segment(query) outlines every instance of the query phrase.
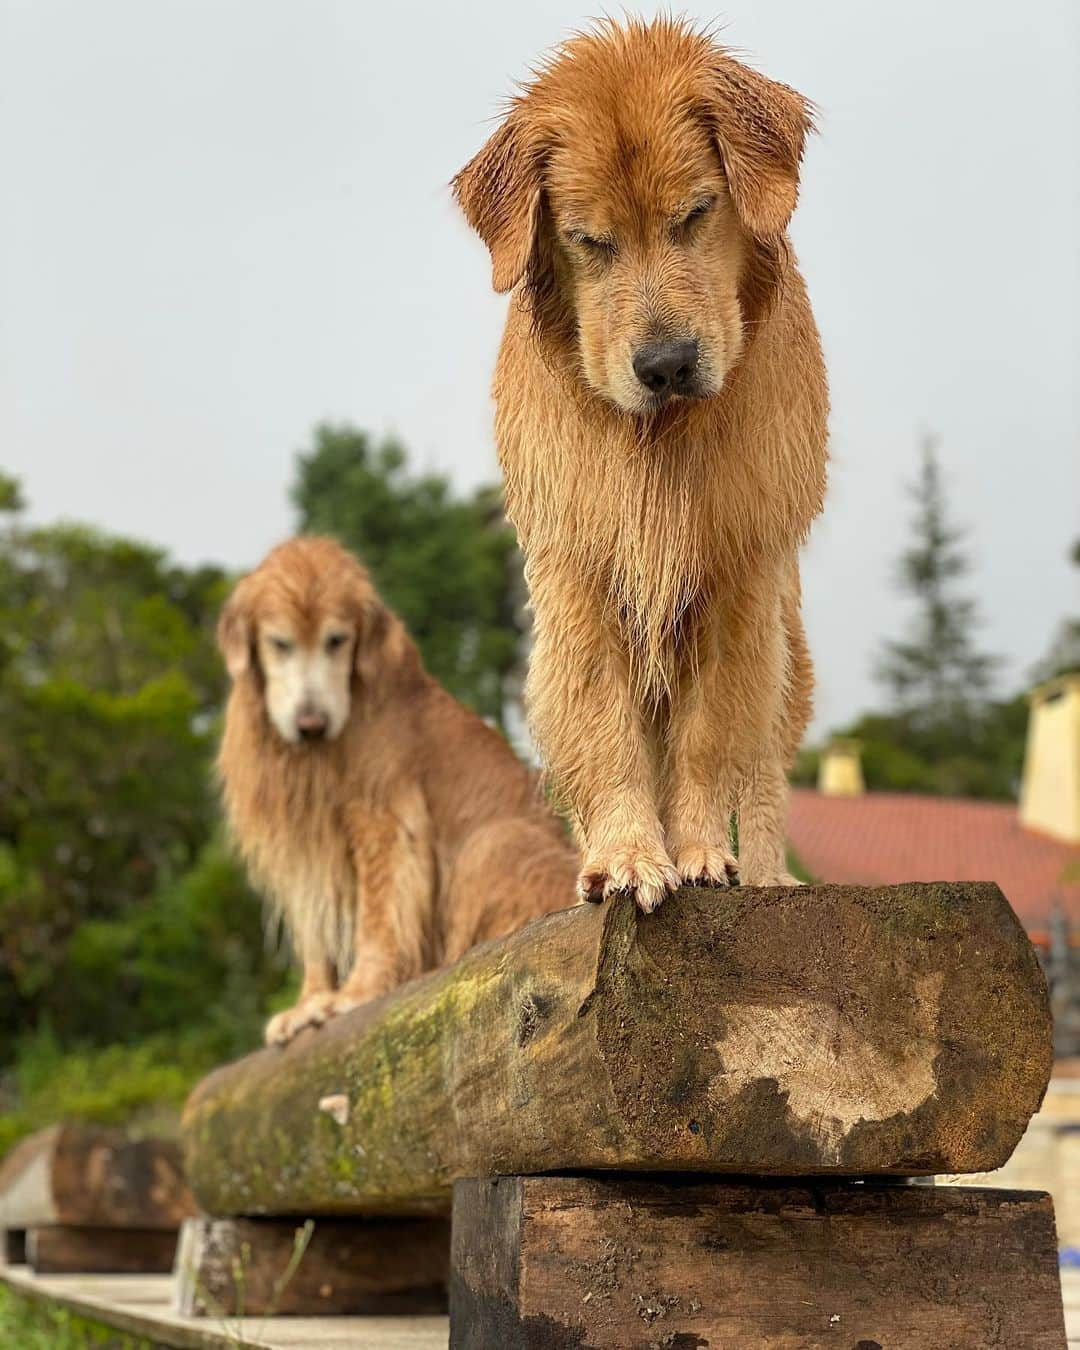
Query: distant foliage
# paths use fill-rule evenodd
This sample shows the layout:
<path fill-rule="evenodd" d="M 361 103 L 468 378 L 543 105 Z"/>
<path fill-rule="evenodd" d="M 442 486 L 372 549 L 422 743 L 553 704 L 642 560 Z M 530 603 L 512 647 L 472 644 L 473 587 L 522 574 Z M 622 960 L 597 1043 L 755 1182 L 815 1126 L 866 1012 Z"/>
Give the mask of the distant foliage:
<path fill-rule="evenodd" d="M 519 616 L 523 593 L 514 532 L 505 519 L 497 491 L 484 488 L 463 499 L 455 496 L 447 479 L 438 474 L 412 474 L 403 448 L 392 439 L 378 442 L 354 427 L 322 425 L 315 430 L 313 449 L 299 456 L 292 494 L 302 532 L 331 534 L 356 553 L 370 570 L 384 599 L 402 618 L 419 645 L 428 670 L 480 714 L 501 722 L 517 674 L 522 636 Z"/>
<path fill-rule="evenodd" d="M 215 836 L 218 810 L 209 774 L 224 679 L 212 629 L 229 580 L 220 568 L 178 568 L 159 549 L 72 524 L 30 529 L 21 524 L 22 495 L 15 480 L 0 476 L 0 918 L 0 1107 L 11 1130 L 27 1099 L 10 1064 L 41 1045 L 94 1057 L 94 1047 L 194 1031 L 201 1058 L 236 1053 L 257 1041 L 266 1003 L 285 978 L 282 959 L 265 946 L 260 905 Z M 159 1067 L 188 1084 L 179 1059 L 158 1049 Z M 51 1068 L 59 1091 L 70 1079 L 59 1061 Z M 98 1065 L 93 1074 L 101 1091 L 110 1080 Z"/>

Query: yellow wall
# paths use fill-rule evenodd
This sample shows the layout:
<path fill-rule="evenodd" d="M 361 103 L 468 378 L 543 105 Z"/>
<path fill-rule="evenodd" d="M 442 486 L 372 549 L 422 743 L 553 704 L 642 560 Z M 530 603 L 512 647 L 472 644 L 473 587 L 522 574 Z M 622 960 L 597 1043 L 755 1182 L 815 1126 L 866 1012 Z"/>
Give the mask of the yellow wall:
<path fill-rule="evenodd" d="M 827 747 L 821 757 L 818 776 L 818 789 L 823 795 L 844 796 L 861 795 L 865 789 L 861 765 L 859 744 L 854 741 L 838 741 Z"/>
<path fill-rule="evenodd" d="M 1030 713 L 1019 812 L 1021 825 L 1067 843 L 1080 843 L 1080 675 L 1068 675 L 1038 687 L 1030 696 Z"/>

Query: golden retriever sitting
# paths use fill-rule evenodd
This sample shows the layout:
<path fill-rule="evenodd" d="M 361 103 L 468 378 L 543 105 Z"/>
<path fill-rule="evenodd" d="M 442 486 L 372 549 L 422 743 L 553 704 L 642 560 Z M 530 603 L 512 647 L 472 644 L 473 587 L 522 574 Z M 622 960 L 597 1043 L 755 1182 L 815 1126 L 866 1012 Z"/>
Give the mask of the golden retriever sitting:
<path fill-rule="evenodd" d="M 558 823 L 538 797 L 533 780 L 497 732 L 451 697 L 426 671 L 402 624 L 381 602 L 364 568 L 329 538 L 297 538 L 276 548 L 234 591 L 219 619 L 218 638 L 232 681 L 218 766 L 229 824 L 254 880 L 284 918 L 304 967 L 298 1004 L 269 1021 L 266 1040 L 277 1044 L 460 954 L 479 941 L 511 931 L 538 914 L 573 904 L 577 860 Z"/>
<path fill-rule="evenodd" d="M 533 725 L 550 772 L 574 813 L 585 856 L 579 889 L 588 900 L 627 890 L 650 912 L 678 882 L 784 884 L 785 771 L 808 721 L 813 678 L 801 620 L 797 552 L 822 504 L 826 464 L 827 389 L 818 335 L 786 235 L 811 113 L 800 94 L 751 70 L 679 20 L 602 24 L 559 49 L 517 99 L 489 142 L 455 179 L 455 196 L 490 251 L 496 290 L 515 290 L 495 374 L 496 432 L 512 516 L 525 554 L 537 632 L 527 692 Z M 729 844 L 732 810 L 739 811 L 739 864 Z"/>

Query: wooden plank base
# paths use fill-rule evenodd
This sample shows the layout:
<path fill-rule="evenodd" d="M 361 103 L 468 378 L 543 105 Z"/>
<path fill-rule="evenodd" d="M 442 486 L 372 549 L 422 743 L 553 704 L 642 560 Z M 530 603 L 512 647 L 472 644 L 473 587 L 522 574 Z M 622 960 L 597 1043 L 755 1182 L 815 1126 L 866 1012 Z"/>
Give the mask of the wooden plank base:
<path fill-rule="evenodd" d="M 701 1179 L 547 1177 L 460 1181 L 455 1185 L 451 1274 L 451 1350 L 644 1350 L 767 1346 L 772 1350 L 1063 1350 L 1066 1345 L 1052 1203 L 1042 1192 L 821 1183 L 702 1184 Z"/>
<path fill-rule="evenodd" d="M 329 1221 L 233 1220 L 193 1219 L 184 1223 L 176 1263 L 179 1311 L 186 1316 L 222 1316 L 433 1313 L 446 1312 L 451 1226 L 444 1220 Z"/>
<path fill-rule="evenodd" d="M 25 1243 L 25 1261 L 36 1274 L 98 1273 L 137 1274 L 167 1273 L 172 1270 L 178 1233 L 174 1230 L 53 1225 L 27 1229 Z"/>

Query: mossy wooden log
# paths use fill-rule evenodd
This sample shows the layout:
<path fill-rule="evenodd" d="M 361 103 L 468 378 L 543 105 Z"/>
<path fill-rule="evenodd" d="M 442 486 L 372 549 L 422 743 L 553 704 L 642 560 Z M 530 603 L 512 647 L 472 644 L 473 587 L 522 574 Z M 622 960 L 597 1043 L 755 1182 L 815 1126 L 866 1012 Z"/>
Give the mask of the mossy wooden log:
<path fill-rule="evenodd" d="M 1051 1068 L 1051 1032 L 1044 979 L 1029 941 L 996 885 L 920 884 L 886 888 L 824 887 L 720 892 L 684 889 L 647 917 L 627 899 L 552 914 L 279 1050 L 265 1050 L 218 1070 L 197 1087 L 185 1109 L 183 1129 L 188 1180 L 203 1208 L 215 1215 L 440 1213 L 456 1177 L 603 1169 L 778 1174 L 921 1174 L 978 1172 L 1006 1161 L 1043 1096 Z"/>

